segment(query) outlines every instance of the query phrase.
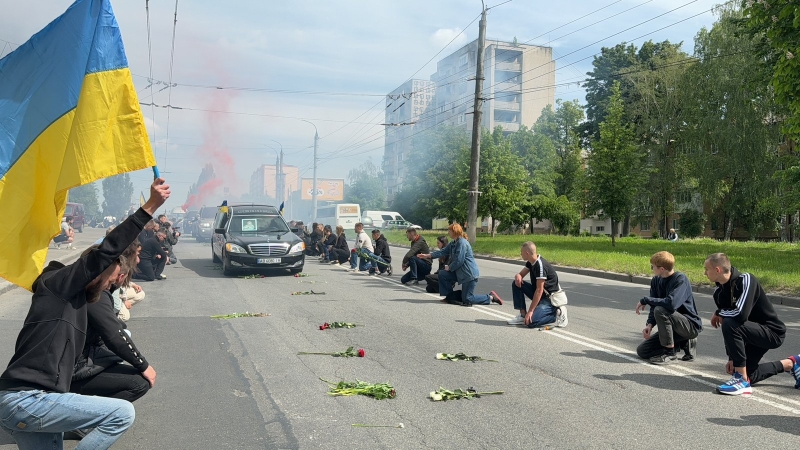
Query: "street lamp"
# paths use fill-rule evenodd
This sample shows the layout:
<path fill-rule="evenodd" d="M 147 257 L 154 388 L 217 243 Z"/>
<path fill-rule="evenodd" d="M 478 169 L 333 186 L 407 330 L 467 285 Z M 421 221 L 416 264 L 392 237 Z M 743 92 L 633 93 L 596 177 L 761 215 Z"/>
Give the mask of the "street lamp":
<path fill-rule="evenodd" d="M 284 194 L 285 196 L 285 183 L 283 171 L 283 153 L 282 144 L 275 140 L 269 140 L 276 143 L 280 146 L 280 153 L 278 157 L 278 164 L 276 164 L 276 203 L 280 204 L 285 201 Z"/>
<path fill-rule="evenodd" d="M 315 129 L 314 145 L 313 168 L 312 196 L 312 222 L 316 222 L 317 218 L 317 158 L 318 142 L 319 138 L 317 128 L 313 123 L 307 120 L 303 119 L 298 119 L 304 122 L 311 124 Z"/>

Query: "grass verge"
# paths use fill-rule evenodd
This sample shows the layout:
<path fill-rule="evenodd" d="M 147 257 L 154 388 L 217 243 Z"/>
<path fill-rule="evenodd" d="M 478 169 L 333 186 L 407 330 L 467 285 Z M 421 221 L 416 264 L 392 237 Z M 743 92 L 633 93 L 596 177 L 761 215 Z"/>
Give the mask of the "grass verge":
<path fill-rule="evenodd" d="M 652 276 L 649 267 L 649 257 L 660 250 L 668 251 L 676 257 L 676 269 L 686 274 L 694 285 L 712 285 L 703 274 L 703 262 L 708 255 L 717 252 L 724 252 L 729 256 L 734 266 L 741 271 L 751 273 L 758 278 L 767 292 L 795 296 L 800 295 L 800 270 L 796 267 L 800 256 L 800 249 L 796 244 L 753 242 L 722 242 L 710 239 L 690 239 L 673 243 L 663 240 L 632 238 L 618 238 L 616 247 L 612 247 L 610 237 L 571 237 L 548 235 L 499 235 L 493 238 L 488 235 L 479 235 L 472 249 L 477 254 L 519 259 L 520 244 L 530 239 L 536 243 L 540 254 L 553 264 L 583 268 L 588 268 L 640 276 Z M 385 235 L 388 241 L 397 244 L 408 244 L 404 231 L 386 231 Z M 432 246 L 437 236 L 447 233 L 423 231 L 423 235 Z"/>

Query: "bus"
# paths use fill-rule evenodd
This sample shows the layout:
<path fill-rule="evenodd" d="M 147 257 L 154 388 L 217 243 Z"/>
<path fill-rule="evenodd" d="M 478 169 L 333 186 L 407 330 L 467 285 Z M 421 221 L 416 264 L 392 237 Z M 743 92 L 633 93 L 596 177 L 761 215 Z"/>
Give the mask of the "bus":
<path fill-rule="evenodd" d="M 340 225 L 346 230 L 353 230 L 356 223 L 360 222 L 361 218 L 360 204 L 348 204 L 343 203 L 317 207 L 316 222 L 331 226 L 335 233 L 336 226 Z"/>

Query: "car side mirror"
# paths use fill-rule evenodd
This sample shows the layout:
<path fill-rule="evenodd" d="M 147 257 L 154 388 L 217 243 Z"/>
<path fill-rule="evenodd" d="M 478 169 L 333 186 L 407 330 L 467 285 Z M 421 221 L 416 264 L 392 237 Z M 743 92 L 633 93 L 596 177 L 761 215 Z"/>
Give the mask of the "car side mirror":
<path fill-rule="evenodd" d="M 225 229 L 223 228 L 216 228 L 214 231 L 214 233 L 219 234 L 225 234 Z"/>

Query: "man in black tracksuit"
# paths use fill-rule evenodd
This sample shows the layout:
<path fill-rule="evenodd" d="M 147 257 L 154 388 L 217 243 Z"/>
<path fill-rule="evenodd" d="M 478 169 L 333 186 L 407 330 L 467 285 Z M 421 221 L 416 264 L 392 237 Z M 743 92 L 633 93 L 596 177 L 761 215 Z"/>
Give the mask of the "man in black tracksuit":
<path fill-rule="evenodd" d="M 74 394 L 69 392 L 75 362 L 84 345 L 87 326 L 87 305 L 99 300 L 102 291 L 108 289 L 119 274 L 122 254 L 136 239 L 145 224 L 170 195 L 169 187 L 160 178 L 151 185 L 149 201 L 133 215 L 109 233 L 97 249 L 87 251 L 75 262 L 68 266 L 52 261 L 34 283 L 31 306 L 15 345 L 15 351 L 5 371 L 0 376 L 0 424 L 14 439 L 21 450 L 63 447 L 63 432 L 78 429 L 94 428 L 85 437 L 78 448 L 107 449 L 132 425 L 135 414 L 133 406 L 124 400 Z"/>
<path fill-rule="evenodd" d="M 76 363 L 70 391 L 79 394 L 116 398 L 133 402 L 147 393 L 152 386 L 149 380 L 155 380 L 156 373 L 135 345 L 123 322 L 119 320 L 114 312 L 112 292 L 106 289 L 101 295 L 100 301 L 88 305 L 88 326 L 84 348 Z M 124 273 L 118 278 L 117 283 L 123 281 L 125 277 Z M 124 361 L 129 364 L 119 364 Z"/>
<path fill-rule="evenodd" d="M 138 266 L 138 271 L 133 278 L 138 280 L 149 281 L 160 280 L 166 278 L 162 275 L 168 256 L 162 249 L 162 242 L 165 238 L 164 234 L 159 231 L 156 236 L 145 241 L 141 242 L 142 248 L 139 256 L 140 260 Z"/>
<path fill-rule="evenodd" d="M 704 263 L 705 273 L 709 280 L 716 283 L 717 288 L 713 295 L 717 308 L 711 319 L 711 325 L 715 328 L 721 328 L 729 361 L 726 366 L 726 370 L 732 377 L 729 381 L 717 388 L 719 393 L 730 395 L 751 394 L 752 389 L 751 385 L 784 371 L 783 365 L 778 362 L 759 364 L 760 360 L 768 350 L 780 347 L 784 340 L 786 328 L 783 322 L 779 320 L 773 306 L 755 277 L 748 273 L 742 273 L 732 266 L 727 256 L 721 252 L 708 257 Z"/>

